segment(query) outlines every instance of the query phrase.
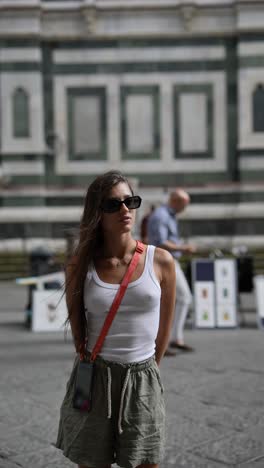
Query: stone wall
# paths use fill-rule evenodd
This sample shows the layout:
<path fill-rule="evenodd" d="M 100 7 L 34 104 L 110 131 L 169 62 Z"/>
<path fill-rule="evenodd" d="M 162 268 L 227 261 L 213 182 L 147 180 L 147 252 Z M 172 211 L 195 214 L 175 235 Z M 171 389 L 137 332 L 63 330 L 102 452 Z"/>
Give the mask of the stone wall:
<path fill-rule="evenodd" d="M 1 240 L 45 237 L 63 239 L 65 230 L 78 223 L 86 187 L 97 174 L 116 167 L 135 180 L 144 200 L 138 223 L 152 201 L 154 191 L 157 204 L 163 201 L 170 187 L 181 185 L 194 193 L 193 204 L 182 221 L 186 237 L 204 236 L 208 233 L 215 238 L 227 239 L 244 236 L 262 245 L 264 234 L 263 216 L 264 132 L 264 2 L 200 0 L 187 4 L 179 0 L 103 0 L 90 1 L 50 0 L 6 0 L 0 3 L 0 184 L 0 206 Z M 209 203 L 210 217 L 205 219 L 203 213 Z"/>

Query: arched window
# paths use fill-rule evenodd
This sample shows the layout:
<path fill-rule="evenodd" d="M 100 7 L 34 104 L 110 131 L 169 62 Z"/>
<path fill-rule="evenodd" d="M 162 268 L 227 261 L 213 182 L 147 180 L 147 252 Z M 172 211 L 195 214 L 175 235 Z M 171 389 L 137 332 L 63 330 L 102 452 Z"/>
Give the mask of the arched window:
<path fill-rule="evenodd" d="M 264 132 L 264 88 L 263 84 L 258 84 L 254 91 L 253 96 L 253 131 L 256 132 Z"/>
<path fill-rule="evenodd" d="M 26 138 L 30 136 L 29 109 L 29 98 L 27 92 L 22 88 L 17 88 L 14 93 L 13 98 L 13 134 L 15 138 Z"/>

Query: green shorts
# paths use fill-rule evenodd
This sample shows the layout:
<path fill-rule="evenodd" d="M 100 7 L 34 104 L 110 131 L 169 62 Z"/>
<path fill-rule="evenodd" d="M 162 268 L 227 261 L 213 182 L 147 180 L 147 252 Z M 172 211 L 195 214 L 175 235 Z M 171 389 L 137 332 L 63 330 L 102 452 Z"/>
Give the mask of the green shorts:
<path fill-rule="evenodd" d="M 95 361 L 96 368 L 93 386 L 92 410 L 88 413 L 73 408 L 72 403 L 74 384 L 78 360 L 75 361 L 72 373 L 67 386 L 66 394 L 61 407 L 60 422 L 56 447 L 62 450 L 65 456 L 76 464 L 85 465 L 90 468 L 97 468 L 108 464 L 115 463 L 124 468 L 133 468 L 144 463 L 150 464 L 159 463 L 163 457 L 164 443 L 165 410 L 164 405 L 163 388 L 160 378 L 159 369 L 153 357 L 143 362 L 127 364 L 106 361 L 99 357 Z"/>

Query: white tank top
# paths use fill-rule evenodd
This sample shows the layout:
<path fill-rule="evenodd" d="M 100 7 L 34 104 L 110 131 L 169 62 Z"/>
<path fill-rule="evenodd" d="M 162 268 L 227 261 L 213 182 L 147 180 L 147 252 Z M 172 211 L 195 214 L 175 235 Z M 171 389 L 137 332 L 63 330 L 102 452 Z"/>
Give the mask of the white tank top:
<path fill-rule="evenodd" d="M 127 363 L 143 361 L 155 354 L 155 341 L 157 336 L 159 324 L 161 288 L 154 271 L 153 263 L 155 247 L 148 245 L 143 273 L 138 279 L 128 284 L 127 289 L 117 313 L 106 337 L 101 351 L 100 356 L 106 360 Z M 88 337 L 87 350 L 92 351 L 103 325 L 106 316 L 117 292 L 119 285 L 106 283 L 100 279 L 94 267 L 91 267 L 86 278 L 84 288 L 84 304 L 86 311 L 86 315 L 88 330 Z"/>

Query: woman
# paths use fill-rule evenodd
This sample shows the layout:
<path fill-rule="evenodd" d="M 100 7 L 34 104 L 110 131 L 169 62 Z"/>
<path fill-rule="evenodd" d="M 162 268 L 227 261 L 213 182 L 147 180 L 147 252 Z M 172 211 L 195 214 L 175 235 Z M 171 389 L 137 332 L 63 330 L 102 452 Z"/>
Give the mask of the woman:
<path fill-rule="evenodd" d="M 124 297 L 104 342 L 100 355 L 96 358 L 92 408 L 90 412 L 82 412 L 73 408 L 72 403 L 76 365 L 68 382 L 66 395 L 62 405 L 57 445 L 69 459 L 78 464 L 79 468 L 110 468 L 113 462 L 124 468 L 157 468 L 163 452 L 164 432 L 164 401 L 158 366 L 166 349 L 172 324 L 175 299 L 175 270 L 172 256 L 166 250 L 144 245 L 144 250 L 130 280 Z M 128 181 L 119 171 L 111 171 L 96 178 L 88 189 L 80 229 L 80 237 L 75 256 L 66 271 L 66 299 L 70 323 L 77 353 L 86 339 L 88 357 L 96 341 L 106 316 L 136 248 L 136 241 L 131 234 L 135 219 L 135 209 L 140 206 L 141 198 L 135 195 Z"/>

